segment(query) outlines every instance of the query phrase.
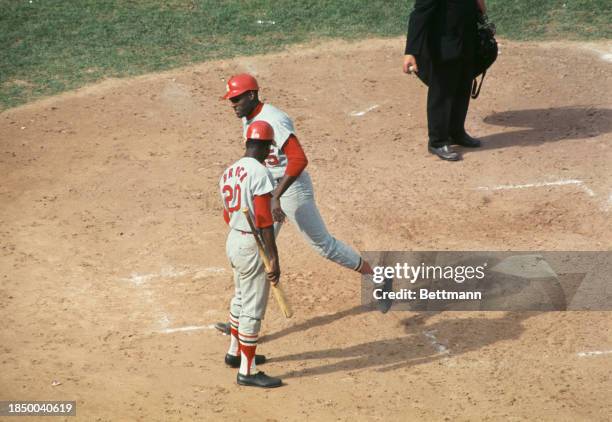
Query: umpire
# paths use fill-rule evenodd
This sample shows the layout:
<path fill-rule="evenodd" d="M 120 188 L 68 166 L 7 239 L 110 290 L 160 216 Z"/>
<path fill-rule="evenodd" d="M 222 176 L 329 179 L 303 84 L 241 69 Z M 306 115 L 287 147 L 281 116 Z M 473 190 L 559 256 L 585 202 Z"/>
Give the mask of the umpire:
<path fill-rule="evenodd" d="M 480 141 L 469 136 L 466 132 L 464 126 L 469 104 L 471 86 L 473 78 L 473 67 L 477 29 L 477 16 L 478 10 L 485 12 L 484 0 L 416 0 L 409 19 L 403 69 L 405 73 L 416 73 L 419 78 L 429 86 L 427 100 L 428 133 L 429 137 L 428 150 L 443 160 L 456 161 L 461 159 L 461 155 L 452 149 L 451 144 L 474 148 L 480 146 Z"/>

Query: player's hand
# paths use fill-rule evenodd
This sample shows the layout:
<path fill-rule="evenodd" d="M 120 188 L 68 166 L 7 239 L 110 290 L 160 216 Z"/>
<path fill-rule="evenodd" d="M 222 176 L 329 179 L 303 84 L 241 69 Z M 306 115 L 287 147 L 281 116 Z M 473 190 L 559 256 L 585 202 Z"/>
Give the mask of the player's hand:
<path fill-rule="evenodd" d="M 404 57 L 403 68 L 403 72 L 409 74 L 418 72 L 418 67 L 416 62 L 416 58 L 414 55 L 406 54 Z"/>
<path fill-rule="evenodd" d="M 266 273 L 266 277 L 269 282 L 273 285 L 277 285 L 280 279 L 280 268 L 279 264 L 277 260 L 270 260 L 271 271 Z"/>
<path fill-rule="evenodd" d="M 271 210 L 273 218 L 274 221 L 277 222 L 282 223 L 284 220 L 286 216 L 281 207 L 280 200 L 279 198 L 273 197 L 272 196 L 271 203 Z"/>

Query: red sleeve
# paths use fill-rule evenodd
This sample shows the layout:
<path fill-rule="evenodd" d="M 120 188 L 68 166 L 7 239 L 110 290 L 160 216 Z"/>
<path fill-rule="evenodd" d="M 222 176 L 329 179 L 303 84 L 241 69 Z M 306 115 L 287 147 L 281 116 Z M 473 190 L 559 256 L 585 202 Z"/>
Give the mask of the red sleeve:
<path fill-rule="evenodd" d="M 227 225 L 228 224 L 229 226 L 230 218 L 230 217 L 228 212 L 224 207 L 223 212 L 223 218 Z"/>
<path fill-rule="evenodd" d="M 282 149 L 286 156 L 288 161 L 288 164 L 285 173 L 285 175 L 298 177 L 306 167 L 308 163 L 307 158 L 297 138 L 292 133 L 284 145 Z"/>
<path fill-rule="evenodd" d="M 254 196 L 254 206 L 255 226 L 259 228 L 265 228 L 273 225 L 273 220 L 271 210 L 271 194 L 269 193 L 264 195 L 258 196 L 259 195 Z"/>

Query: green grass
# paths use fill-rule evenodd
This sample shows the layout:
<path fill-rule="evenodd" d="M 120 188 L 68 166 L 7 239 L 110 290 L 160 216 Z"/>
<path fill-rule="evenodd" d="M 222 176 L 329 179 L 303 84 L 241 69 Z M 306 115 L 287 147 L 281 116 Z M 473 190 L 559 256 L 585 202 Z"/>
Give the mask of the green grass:
<path fill-rule="evenodd" d="M 612 1 L 608 0 L 489 0 L 487 4 L 489 8 L 489 16 L 496 24 L 500 35 L 506 38 L 523 40 L 542 39 L 574 39 L 607 39 L 612 38 Z"/>
<path fill-rule="evenodd" d="M 288 44 L 326 38 L 354 39 L 368 37 L 397 36 L 405 33 L 407 17 L 413 1 L 383 0 L 315 0 L 307 1 L 285 0 L 168 0 L 164 1 L 138 0 L 24 0 L 0 0 L 0 109 L 14 106 L 39 97 L 78 87 L 105 77 L 121 77 L 162 70 L 206 60 L 275 51 Z M 609 0 L 569 0 L 564 1 L 542 0 L 489 0 L 489 15 L 498 25 L 500 36 L 519 39 L 582 38 L 610 38 L 612 15 Z"/>

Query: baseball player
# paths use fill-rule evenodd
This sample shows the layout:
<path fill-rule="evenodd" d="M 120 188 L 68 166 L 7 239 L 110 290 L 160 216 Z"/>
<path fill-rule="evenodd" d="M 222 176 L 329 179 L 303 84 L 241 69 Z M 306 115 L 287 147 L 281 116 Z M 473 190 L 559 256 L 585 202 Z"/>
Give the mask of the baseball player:
<path fill-rule="evenodd" d="M 273 128 L 264 121 L 256 121 L 246 129 L 246 149 L 244 157 L 227 168 L 220 179 L 219 186 L 224 208 L 224 219 L 231 229 L 226 242 L 226 252 L 233 270 L 235 287 L 235 293 L 230 305 L 230 322 L 231 328 L 230 345 L 224 361 L 230 366 L 239 368 L 236 383 L 243 385 L 269 388 L 281 386 L 282 382 L 279 378 L 274 378 L 257 371 L 256 365 L 265 362 L 265 356 L 255 354 L 261 323 L 266 309 L 269 291 L 269 282 L 275 284 L 279 282 L 280 270 L 270 203 L 274 186 L 272 177 L 268 169 L 262 164 L 269 155 L 274 138 Z M 265 273 L 253 233 L 242 210 L 245 206 L 249 209 L 255 224 L 260 230 L 268 253 L 272 272 Z"/>
<path fill-rule="evenodd" d="M 272 105 L 260 102 L 258 95 L 259 87 L 255 78 L 248 74 L 240 74 L 230 78 L 227 84 L 227 91 L 223 98 L 229 99 L 237 117 L 242 119 L 244 132 L 254 122 L 265 121 L 273 127 L 275 141 L 265 162 L 274 179 L 274 187 L 271 200 L 272 213 L 275 221 L 275 235 L 279 232 L 285 217 L 291 221 L 315 251 L 324 257 L 340 265 L 365 275 L 373 275 L 372 267 L 355 250 L 333 237 L 328 231 L 315 203 L 313 188 L 309 173 L 304 169 L 309 163 L 296 135 L 293 123 L 287 114 Z M 390 299 L 383 299 L 378 302 L 379 310 L 384 313 L 388 311 L 392 304 Z M 383 290 L 392 290 L 392 278 L 384 281 Z M 221 322 L 217 327 L 224 327 Z"/>

